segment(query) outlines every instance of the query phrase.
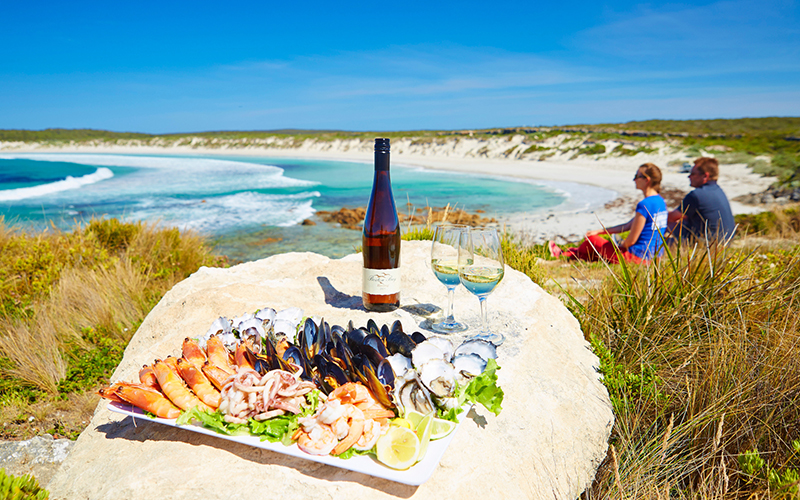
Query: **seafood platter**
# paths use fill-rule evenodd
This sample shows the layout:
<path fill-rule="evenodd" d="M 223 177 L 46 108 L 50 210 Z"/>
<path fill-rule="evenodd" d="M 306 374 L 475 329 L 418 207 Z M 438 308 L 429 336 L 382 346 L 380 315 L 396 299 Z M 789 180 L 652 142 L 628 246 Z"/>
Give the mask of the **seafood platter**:
<path fill-rule="evenodd" d="M 268 307 L 232 320 L 222 317 L 216 320 L 205 335 L 185 339 L 178 356 L 169 356 L 142 367 L 137 382 L 117 382 L 99 391 L 101 396 L 112 401 L 108 409 L 119 413 L 220 438 L 411 485 L 419 485 L 430 477 L 454 436 L 460 414 L 471 405 L 478 404 L 499 415 L 504 392 L 497 384 L 496 346 L 488 342 L 473 339 L 456 346 L 447 338 L 405 333 L 400 322 L 379 326 L 371 319 L 363 326 L 329 325 L 325 320 L 307 317 L 296 307 L 278 312 Z"/>

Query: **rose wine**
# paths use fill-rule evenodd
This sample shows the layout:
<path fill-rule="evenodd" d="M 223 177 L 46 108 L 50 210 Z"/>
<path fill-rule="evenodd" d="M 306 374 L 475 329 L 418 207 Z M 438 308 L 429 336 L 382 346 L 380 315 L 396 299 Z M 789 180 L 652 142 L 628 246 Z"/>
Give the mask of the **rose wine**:
<path fill-rule="evenodd" d="M 369 311 L 384 312 L 398 309 L 400 302 L 400 227 L 392 191 L 389 170 L 389 158 L 390 140 L 386 138 L 375 138 L 375 169 L 373 187 L 364 223 L 362 243 L 363 262 L 362 297 L 365 309 Z"/>

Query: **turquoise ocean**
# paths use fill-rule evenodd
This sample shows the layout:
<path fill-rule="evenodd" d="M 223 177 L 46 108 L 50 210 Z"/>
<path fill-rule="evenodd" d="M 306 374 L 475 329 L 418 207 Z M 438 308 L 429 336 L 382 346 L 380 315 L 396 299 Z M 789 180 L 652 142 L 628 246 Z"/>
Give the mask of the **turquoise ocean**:
<path fill-rule="evenodd" d="M 244 157 L 154 156 L 58 153 L 54 154 L 0 154 L 0 213 L 6 222 L 26 230 L 41 230 L 52 225 L 67 230 L 94 217 L 114 217 L 127 221 L 143 221 L 194 230 L 205 236 L 218 252 L 235 259 L 245 261 L 290 251 L 311 251 L 332 257 L 346 256 L 360 245 L 360 232 L 317 221 L 316 226 L 302 226 L 302 220 L 314 217 L 315 211 L 364 206 L 368 203 L 373 177 L 372 163 L 360 162 Z M 484 215 L 499 218 L 521 212 L 536 212 L 563 205 L 569 196 L 566 191 L 554 187 L 510 178 L 436 171 L 393 164 L 391 174 L 397 209 L 401 212 L 428 205 L 436 207 L 448 204 L 470 211 L 483 210 Z"/>

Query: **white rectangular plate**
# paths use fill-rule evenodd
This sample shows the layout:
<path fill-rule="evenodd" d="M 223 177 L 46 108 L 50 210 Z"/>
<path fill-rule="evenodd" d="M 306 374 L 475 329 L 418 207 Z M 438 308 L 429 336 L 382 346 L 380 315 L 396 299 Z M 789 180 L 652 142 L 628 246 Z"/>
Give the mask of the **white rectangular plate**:
<path fill-rule="evenodd" d="M 445 438 L 430 442 L 426 455 L 420 462 L 408 469 L 403 471 L 391 469 L 380 463 L 371 456 L 357 455 L 345 460 L 332 456 L 317 456 L 308 454 L 299 449 L 296 444 L 285 446 L 281 442 L 272 443 L 268 441 L 261 441 L 259 437 L 253 436 L 232 436 L 221 434 L 196 424 L 178 426 L 175 419 L 168 419 L 146 416 L 141 409 L 130 405 L 114 402 L 110 402 L 108 408 L 112 411 L 138 419 L 150 421 L 199 433 L 238 443 L 316 462 L 405 484 L 415 486 L 421 485 L 429 479 L 456 433 L 459 426 Z"/>

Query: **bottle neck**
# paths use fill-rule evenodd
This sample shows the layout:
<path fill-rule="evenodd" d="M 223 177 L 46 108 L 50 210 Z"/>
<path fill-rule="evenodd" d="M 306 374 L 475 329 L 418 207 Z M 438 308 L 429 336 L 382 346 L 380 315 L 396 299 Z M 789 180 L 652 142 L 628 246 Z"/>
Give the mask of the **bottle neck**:
<path fill-rule="evenodd" d="M 381 171 L 389 171 L 390 159 L 390 155 L 388 151 L 376 151 L 374 154 L 374 163 L 376 172 Z"/>

